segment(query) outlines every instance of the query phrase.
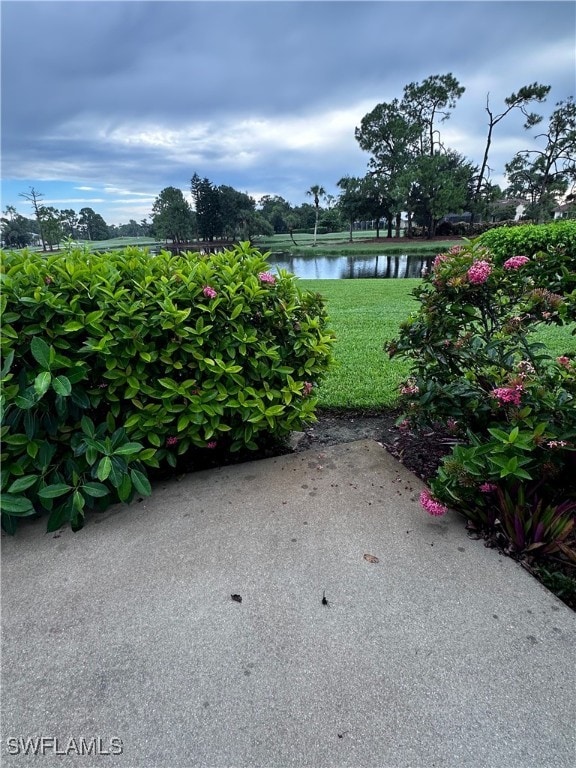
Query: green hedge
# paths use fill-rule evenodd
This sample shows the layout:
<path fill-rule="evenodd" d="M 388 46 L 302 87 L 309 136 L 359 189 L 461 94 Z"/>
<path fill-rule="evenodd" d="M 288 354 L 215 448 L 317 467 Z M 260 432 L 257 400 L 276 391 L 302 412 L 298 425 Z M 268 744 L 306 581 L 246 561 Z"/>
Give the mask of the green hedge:
<path fill-rule="evenodd" d="M 75 530 L 82 527 L 85 511 L 151 492 L 145 468 L 176 464 L 177 456 L 194 450 L 257 448 L 261 436 L 283 436 L 312 419 L 316 400 L 314 389 L 330 364 L 333 335 L 327 328 L 323 299 L 317 294 L 300 291 L 292 274 L 271 275 L 265 256 L 245 243 L 221 254 L 174 256 L 164 252 L 154 257 L 135 247 L 104 254 L 77 249 L 49 257 L 27 251 L 2 253 L 2 429 L 2 526 L 13 533 L 18 517 L 49 511 L 48 531 L 69 522 Z"/>
<path fill-rule="evenodd" d="M 497 227 L 482 234 L 474 241 L 487 247 L 499 262 L 514 256 L 521 255 L 531 256 L 541 251 L 546 251 L 550 248 L 561 248 L 568 252 L 576 260 L 576 220 L 560 220 L 544 224 L 528 224 L 512 227 Z"/>

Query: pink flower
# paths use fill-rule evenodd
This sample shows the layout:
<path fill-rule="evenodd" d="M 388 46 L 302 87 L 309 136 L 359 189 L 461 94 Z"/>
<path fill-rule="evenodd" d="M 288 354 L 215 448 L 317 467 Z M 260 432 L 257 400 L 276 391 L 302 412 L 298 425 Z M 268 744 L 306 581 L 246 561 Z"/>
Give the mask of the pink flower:
<path fill-rule="evenodd" d="M 266 283 L 273 284 L 277 281 L 276 280 L 275 276 L 269 272 L 263 272 L 258 274 L 258 276 L 261 281 L 261 282 Z"/>
<path fill-rule="evenodd" d="M 410 429 L 410 425 L 409 420 L 405 419 L 398 424 L 398 428 L 400 432 L 406 432 Z"/>
<path fill-rule="evenodd" d="M 449 249 L 448 253 L 451 254 L 457 254 L 464 250 L 464 247 L 460 245 L 454 245 Z"/>
<path fill-rule="evenodd" d="M 437 501 L 431 496 L 429 491 L 426 489 L 420 493 L 420 502 L 422 507 L 432 516 L 442 516 L 448 511 L 446 506 Z"/>
<path fill-rule="evenodd" d="M 302 393 L 303 397 L 305 397 L 309 396 L 312 391 L 314 385 L 310 382 L 304 382 L 303 390 Z"/>
<path fill-rule="evenodd" d="M 211 299 L 216 297 L 217 293 L 213 288 L 209 286 L 204 286 L 203 291 L 204 296 Z"/>
<path fill-rule="evenodd" d="M 502 405 L 510 403 L 516 406 L 520 406 L 523 388 L 521 384 L 514 387 L 508 387 L 494 388 L 491 393 L 491 396 L 495 398 L 499 401 L 499 405 Z"/>
<path fill-rule="evenodd" d="M 556 358 L 556 362 L 560 365 L 570 369 L 571 366 L 571 361 L 569 357 L 565 356 L 561 356 Z"/>
<path fill-rule="evenodd" d="M 480 260 L 473 263 L 467 272 L 468 279 L 471 284 L 480 284 L 485 283 L 492 271 L 492 266 L 488 261 Z"/>
<path fill-rule="evenodd" d="M 419 388 L 413 381 L 409 381 L 403 386 L 402 386 L 400 390 L 401 394 L 410 395 L 419 393 Z"/>
<path fill-rule="evenodd" d="M 51 277 L 48 275 L 46 275 L 44 279 L 45 284 L 48 285 L 52 283 L 53 281 L 52 277 Z"/>
<path fill-rule="evenodd" d="M 209 449 L 215 449 L 217 446 L 217 441 L 211 441 L 207 443 L 206 447 Z"/>
<path fill-rule="evenodd" d="M 489 493 L 494 492 L 497 488 L 496 484 L 485 482 L 480 487 L 480 491 L 483 493 Z"/>
<path fill-rule="evenodd" d="M 447 261 L 450 257 L 448 253 L 439 253 L 435 258 L 432 264 L 432 268 L 433 270 L 440 266 L 443 262 Z"/>
<path fill-rule="evenodd" d="M 178 442 L 178 438 L 174 436 L 168 436 L 166 440 L 166 445 L 168 446 L 172 446 L 177 444 Z"/>
<path fill-rule="evenodd" d="M 514 270 L 518 269 L 525 264 L 531 260 L 526 256 L 514 256 L 505 261 L 503 265 L 504 269 L 510 270 Z"/>
<path fill-rule="evenodd" d="M 561 447 L 565 447 L 567 445 L 566 441 L 561 440 L 559 441 L 556 440 L 552 440 L 547 442 L 548 447 L 553 448 Z"/>
<path fill-rule="evenodd" d="M 535 373 L 535 369 L 531 362 L 524 360 L 522 360 L 517 363 L 517 367 L 520 372 L 520 377 L 525 378 L 529 374 Z"/>

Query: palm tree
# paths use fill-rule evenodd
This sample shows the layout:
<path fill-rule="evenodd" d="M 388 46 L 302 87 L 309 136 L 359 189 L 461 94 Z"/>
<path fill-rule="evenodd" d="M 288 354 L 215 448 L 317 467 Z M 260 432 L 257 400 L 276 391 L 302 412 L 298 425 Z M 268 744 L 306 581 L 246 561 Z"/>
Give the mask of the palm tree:
<path fill-rule="evenodd" d="M 320 198 L 326 196 L 326 191 L 322 186 L 318 185 L 314 185 L 308 190 L 307 190 L 306 194 L 314 198 L 314 205 L 316 210 L 314 232 L 314 236 L 313 245 L 315 246 L 317 243 L 317 233 L 319 213 L 319 208 Z"/>

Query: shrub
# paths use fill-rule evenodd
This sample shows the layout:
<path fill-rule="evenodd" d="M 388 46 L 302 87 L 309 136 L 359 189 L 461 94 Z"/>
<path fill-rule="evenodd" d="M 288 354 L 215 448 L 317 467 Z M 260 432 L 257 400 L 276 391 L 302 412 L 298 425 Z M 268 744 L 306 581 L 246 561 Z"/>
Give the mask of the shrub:
<path fill-rule="evenodd" d="M 481 238 L 464 246 L 456 246 L 435 259 L 431 272 L 415 292 L 421 310 L 402 325 L 399 337 L 388 346 L 389 354 L 407 356 L 413 363 L 412 377 L 402 390 L 408 421 L 415 425 L 442 426 L 460 437 L 450 456 L 445 458 L 431 487 L 432 495 L 425 500 L 432 509 L 435 500 L 461 508 L 479 529 L 500 530 L 515 551 L 536 553 L 566 552 L 576 507 L 573 482 L 576 435 L 576 361 L 566 355 L 553 360 L 544 347 L 530 338 L 538 324 L 561 324 L 574 318 L 573 274 L 552 280 L 559 293 L 548 289 L 548 275 L 538 260 L 519 255 L 503 261 L 496 259 Z M 564 262 L 564 248 L 548 248 L 547 254 L 553 264 Z"/>
<path fill-rule="evenodd" d="M 567 253 L 572 261 L 572 272 L 576 250 L 576 220 L 559 220 L 544 224 L 528 224 L 522 223 L 513 227 L 504 226 L 500 224 L 479 236 L 477 241 L 490 250 L 496 261 L 500 263 L 509 258 L 520 254 L 532 256 L 539 252 L 546 252 L 550 249 L 558 249 Z"/>
<path fill-rule="evenodd" d="M 49 511 L 48 531 L 69 522 L 75 531 L 83 525 L 85 509 L 102 507 L 151 491 L 145 468 L 176 464 L 178 455 L 219 446 L 232 451 L 257 448 L 260 437 L 281 437 L 314 417 L 314 385 L 322 378 L 330 361 L 333 335 L 328 329 L 321 295 L 301 292 L 289 273 L 270 274 L 265 257 L 246 243 L 220 254 L 174 256 L 164 252 L 153 258 L 136 247 L 104 254 L 74 250 L 48 257 L 28 252 L 3 254 L 2 273 L 2 486 L 2 526 L 12 533 L 20 516 Z"/>

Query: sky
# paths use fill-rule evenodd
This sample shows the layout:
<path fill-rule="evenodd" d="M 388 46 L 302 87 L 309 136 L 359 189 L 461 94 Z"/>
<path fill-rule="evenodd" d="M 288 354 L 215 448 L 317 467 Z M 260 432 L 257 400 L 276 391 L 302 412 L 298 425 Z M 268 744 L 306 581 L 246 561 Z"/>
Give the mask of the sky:
<path fill-rule="evenodd" d="M 195 172 L 217 185 L 226 184 L 259 200 L 263 195 L 280 195 L 294 205 L 310 201 L 305 191 L 317 183 L 337 196 L 337 181 L 345 175 L 364 176 L 370 159 L 355 140 L 355 129 L 376 104 L 401 98 L 404 86 L 436 74 L 452 73 L 466 89 L 450 119 L 441 126 L 443 142 L 479 165 L 482 158 L 487 128 L 486 98 L 495 113 L 502 110 L 506 96 L 535 81 L 552 86 L 547 102 L 536 107 L 547 118 L 558 101 L 576 95 L 576 4 L 571 0 L 400 1 L 220 1 L 73 0 L 1 0 L 1 206 L 14 205 L 24 216 L 32 217 L 31 205 L 18 195 L 32 187 L 44 195 L 43 203 L 61 209 L 91 207 L 111 225 L 149 217 L 156 197 L 164 187 L 177 186 L 190 199 L 190 179 Z M 505 185 L 504 166 L 518 150 L 538 147 L 537 130 L 525 132 L 521 114 L 511 114 L 496 127 L 490 158 L 493 181 Z"/>

